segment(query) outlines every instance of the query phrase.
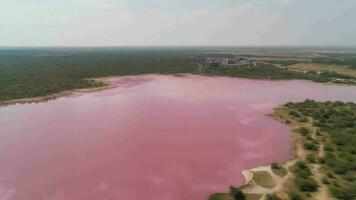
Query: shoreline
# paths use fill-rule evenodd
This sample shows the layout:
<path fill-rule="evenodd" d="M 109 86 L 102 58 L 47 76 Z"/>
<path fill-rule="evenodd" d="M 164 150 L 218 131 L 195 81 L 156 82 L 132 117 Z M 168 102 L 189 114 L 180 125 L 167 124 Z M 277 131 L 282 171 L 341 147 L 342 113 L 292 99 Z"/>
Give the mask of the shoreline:
<path fill-rule="evenodd" d="M 316 181 L 317 187 L 316 191 L 305 192 L 302 194 L 306 199 L 317 200 L 321 199 L 326 200 L 334 200 L 329 190 L 322 180 L 323 174 L 320 170 L 322 166 L 317 162 L 310 162 L 307 158 L 311 154 L 310 150 L 306 150 L 303 145 L 306 143 L 306 140 L 298 130 L 303 127 L 305 127 L 311 131 L 311 137 L 316 140 L 318 136 L 317 133 L 317 129 L 311 124 L 314 122 L 301 122 L 292 117 L 288 113 L 289 109 L 283 105 L 277 106 L 279 107 L 274 108 L 272 113 L 267 115 L 274 119 L 290 127 L 290 132 L 292 139 L 291 147 L 293 153 L 290 159 L 267 165 L 261 165 L 253 168 L 242 170 L 242 174 L 244 178 L 244 182 L 242 184 L 234 186 L 245 194 L 248 200 L 264 200 L 272 196 L 276 196 L 282 199 L 289 199 L 290 192 L 296 194 L 296 188 L 294 180 L 300 178 L 294 171 L 296 164 L 302 162 L 307 163 L 312 174 L 311 175 L 312 179 Z M 233 200 L 231 193 L 216 193 L 209 195 L 209 200 Z M 319 156 L 324 154 L 324 150 L 322 148 L 323 144 L 322 143 L 320 149 L 316 154 Z M 297 189 L 298 193 L 299 196 L 301 191 Z"/>
<path fill-rule="evenodd" d="M 235 78 L 248 80 L 261 81 L 310 81 L 315 84 L 332 85 L 352 86 L 356 86 L 352 84 L 347 84 L 328 82 L 329 83 L 316 82 L 312 80 L 302 79 L 284 79 L 280 80 L 276 79 L 257 79 L 241 77 L 227 76 L 216 75 L 196 74 L 185 73 L 167 74 L 156 74 L 151 74 L 130 75 L 118 76 L 110 76 L 95 78 L 88 78 L 86 79 L 97 81 L 105 84 L 105 86 L 100 87 L 86 88 L 67 90 L 52 94 L 43 96 L 25 98 L 8 100 L 4 101 L 0 101 L 0 108 L 18 104 L 28 104 L 45 102 L 57 99 L 63 97 L 72 95 L 76 93 L 81 93 L 81 94 L 93 92 L 103 90 L 115 88 L 118 86 L 112 84 L 109 80 L 108 82 L 107 79 L 114 78 L 132 76 L 158 75 L 169 75 L 178 77 L 182 77 L 191 75 L 195 75 L 207 77 Z M 272 116 L 273 114 L 267 114 Z"/>
<path fill-rule="evenodd" d="M 105 80 L 113 77 L 103 77 L 99 78 L 88 78 L 97 82 L 104 83 L 104 86 L 90 88 L 86 88 L 67 90 L 49 95 L 34 97 L 20 99 L 16 99 L 4 101 L 2 103 L 0 100 L 0 108 L 14 105 L 19 104 L 26 104 L 39 103 L 46 102 L 58 99 L 59 98 L 69 96 L 76 94 L 82 94 L 94 92 L 109 89 L 116 88 L 117 86 L 112 84 L 108 81 Z"/>

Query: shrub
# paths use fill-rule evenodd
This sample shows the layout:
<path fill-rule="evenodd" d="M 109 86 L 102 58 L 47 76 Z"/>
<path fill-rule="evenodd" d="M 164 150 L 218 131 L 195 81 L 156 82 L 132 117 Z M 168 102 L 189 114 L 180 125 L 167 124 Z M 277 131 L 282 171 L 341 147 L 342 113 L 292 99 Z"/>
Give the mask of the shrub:
<path fill-rule="evenodd" d="M 271 168 L 277 170 L 281 169 L 281 166 L 277 163 L 272 163 L 271 166 Z"/>
<path fill-rule="evenodd" d="M 300 117 L 301 116 L 298 112 L 291 110 L 293 111 L 289 111 L 289 115 L 291 115 L 295 117 Z"/>
<path fill-rule="evenodd" d="M 344 175 L 343 178 L 345 180 L 351 182 L 355 181 L 356 179 L 352 174 L 346 174 L 348 175 Z"/>
<path fill-rule="evenodd" d="M 318 157 L 318 161 L 320 164 L 324 164 L 325 163 L 325 159 L 321 157 L 319 159 Z"/>
<path fill-rule="evenodd" d="M 334 175 L 332 173 L 328 172 L 327 171 L 327 176 L 330 178 L 334 178 Z"/>
<path fill-rule="evenodd" d="M 300 191 L 307 192 L 314 192 L 318 189 L 318 185 L 316 181 L 314 179 L 310 178 L 305 179 L 301 178 L 295 178 L 294 181 L 295 185 L 297 186 Z"/>
<path fill-rule="evenodd" d="M 302 134 L 304 136 L 308 136 L 309 134 L 309 129 L 305 128 L 306 127 L 302 127 L 298 129 L 298 132 Z"/>
<path fill-rule="evenodd" d="M 233 195 L 235 196 L 233 196 L 235 200 L 246 200 L 246 196 L 244 194 L 241 190 L 239 190 Z"/>
<path fill-rule="evenodd" d="M 303 117 L 304 118 L 301 118 L 297 121 L 303 123 L 308 122 L 308 119 Z"/>
<path fill-rule="evenodd" d="M 343 200 L 354 200 L 356 197 L 356 186 L 350 187 L 335 187 L 331 186 L 330 189 L 332 194 L 337 198 Z"/>
<path fill-rule="evenodd" d="M 277 195 L 273 194 L 267 194 L 266 197 L 267 200 L 280 200 L 280 199 Z"/>
<path fill-rule="evenodd" d="M 230 195 L 236 200 L 246 200 L 246 197 L 243 192 L 239 189 L 233 186 L 230 186 Z"/>
<path fill-rule="evenodd" d="M 301 196 L 297 193 L 295 192 L 288 192 L 288 196 L 290 200 L 302 200 Z"/>
<path fill-rule="evenodd" d="M 311 154 L 309 154 L 306 158 L 306 160 L 310 163 L 315 163 L 316 161 L 315 156 Z"/>
<path fill-rule="evenodd" d="M 292 171 L 297 177 L 302 178 L 307 178 L 312 174 L 311 171 L 305 163 L 301 161 L 298 161 L 293 167 Z"/>
<path fill-rule="evenodd" d="M 337 174 L 341 174 L 339 175 L 343 174 L 347 174 L 345 173 L 349 170 L 348 169 L 346 166 L 340 164 L 336 165 L 333 169 L 333 171 Z"/>
<path fill-rule="evenodd" d="M 323 177 L 322 180 L 323 183 L 326 184 L 330 184 L 329 179 L 327 177 Z"/>
<path fill-rule="evenodd" d="M 332 151 L 330 152 L 334 151 L 334 150 L 331 144 L 327 143 L 328 144 L 325 144 L 323 149 L 325 150 L 323 151 Z"/>
<path fill-rule="evenodd" d="M 306 150 L 318 151 L 319 149 L 319 148 L 316 144 L 312 143 L 304 143 L 303 148 Z"/>

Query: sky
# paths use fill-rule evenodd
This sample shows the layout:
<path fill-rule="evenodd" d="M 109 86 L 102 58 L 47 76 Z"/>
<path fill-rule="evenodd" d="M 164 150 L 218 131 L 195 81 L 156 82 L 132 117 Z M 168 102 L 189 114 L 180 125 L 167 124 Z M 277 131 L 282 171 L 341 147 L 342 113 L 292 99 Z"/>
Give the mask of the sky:
<path fill-rule="evenodd" d="M 177 45 L 200 46 L 228 45 L 237 46 L 262 46 L 279 45 L 286 46 L 345 45 L 356 45 L 356 0 L 0 0 L 0 46 L 153 46 Z"/>

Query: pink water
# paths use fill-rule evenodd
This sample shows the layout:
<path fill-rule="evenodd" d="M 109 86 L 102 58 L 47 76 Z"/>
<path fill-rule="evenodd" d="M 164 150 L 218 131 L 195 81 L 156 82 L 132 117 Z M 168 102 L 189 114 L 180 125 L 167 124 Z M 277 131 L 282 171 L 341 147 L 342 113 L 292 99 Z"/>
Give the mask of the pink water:
<path fill-rule="evenodd" d="M 43 103 L 23 105 L 16 105 L 0 108 L 0 200 L 185 200 L 205 200 L 210 193 L 221 191 L 227 191 L 229 186 L 244 182 L 240 170 L 287 159 L 291 155 L 290 146 L 290 135 L 288 127 L 266 116 L 275 107 L 289 101 L 301 101 L 307 98 L 319 100 L 344 100 L 356 102 L 356 87 L 348 86 L 323 85 L 305 81 L 259 81 L 230 78 L 191 76 L 184 77 L 148 75 L 116 78 L 109 79 L 117 88 L 79 95 L 74 95 Z"/>

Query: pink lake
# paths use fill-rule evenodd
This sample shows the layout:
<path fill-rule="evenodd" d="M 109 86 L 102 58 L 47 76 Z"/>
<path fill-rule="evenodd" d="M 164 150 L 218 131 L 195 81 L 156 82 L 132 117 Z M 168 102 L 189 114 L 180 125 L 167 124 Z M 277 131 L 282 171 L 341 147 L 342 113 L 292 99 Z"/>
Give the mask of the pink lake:
<path fill-rule="evenodd" d="M 108 79 L 116 88 L 84 94 L 78 94 L 60 98 L 53 101 L 35 104 L 15 105 L 0 108 L 0 200 L 185 200 L 205 200 L 211 193 L 228 190 L 229 185 L 237 185 L 243 182 L 241 170 L 288 159 L 291 155 L 291 146 L 290 131 L 287 126 L 274 120 L 265 114 L 271 113 L 274 107 L 289 101 L 302 101 L 306 99 L 356 101 L 356 87 L 317 84 L 307 81 L 261 81 L 242 79 L 217 77 L 144 75 L 146 76 L 132 76 Z"/>

